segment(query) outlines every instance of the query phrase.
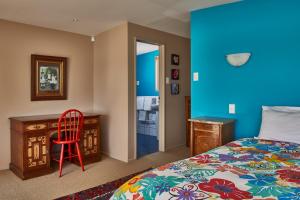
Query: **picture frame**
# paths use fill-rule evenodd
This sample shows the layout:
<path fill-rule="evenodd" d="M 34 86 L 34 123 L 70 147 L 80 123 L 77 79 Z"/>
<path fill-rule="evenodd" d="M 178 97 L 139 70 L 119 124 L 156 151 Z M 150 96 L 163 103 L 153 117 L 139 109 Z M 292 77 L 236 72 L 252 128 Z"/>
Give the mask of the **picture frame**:
<path fill-rule="evenodd" d="M 180 72 L 179 69 L 171 69 L 171 79 L 174 80 L 179 80 L 180 75 L 179 72 Z"/>
<path fill-rule="evenodd" d="M 179 84 L 177 83 L 171 83 L 171 95 L 179 95 L 180 90 L 179 89 Z"/>
<path fill-rule="evenodd" d="M 180 56 L 176 54 L 171 54 L 171 64 L 173 65 L 177 65 L 177 67 L 180 63 Z"/>
<path fill-rule="evenodd" d="M 40 55 L 33 54 L 31 57 L 31 101 L 35 101 L 58 100 L 67 100 L 67 57 L 60 57 Z"/>

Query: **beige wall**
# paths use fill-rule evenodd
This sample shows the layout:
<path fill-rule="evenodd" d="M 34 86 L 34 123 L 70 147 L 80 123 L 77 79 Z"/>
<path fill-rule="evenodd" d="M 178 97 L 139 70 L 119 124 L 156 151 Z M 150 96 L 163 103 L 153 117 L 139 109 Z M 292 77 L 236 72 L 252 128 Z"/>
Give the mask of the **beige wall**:
<path fill-rule="evenodd" d="M 102 133 L 102 148 L 104 152 L 112 157 L 126 162 L 134 157 L 133 111 L 134 73 L 134 37 L 145 40 L 165 45 L 166 53 L 166 76 L 170 76 L 170 53 L 180 54 L 180 79 L 180 96 L 170 96 L 170 85 L 166 85 L 166 148 L 168 149 L 185 144 L 184 100 L 184 96 L 189 95 L 190 87 L 189 72 L 190 66 L 190 40 L 170 34 L 129 23 L 125 23 L 110 30 L 97 35 L 95 44 L 90 42 L 90 37 L 59 31 L 0 20 L 0 95 L 0 125 L 1 129 L 0 152 L 0 169 L 8 168 L 10 160 L 10 144 L 9 117 L 14 116 L 59 113 L 68 108 L 74 107 L 86 112 L 98 112 L 104 115 L 102 122 L 103 126 Z M 30 102 L 30 54 L 39 54 L 68 57 L 68 100 L 62 101 L 46 101 Z"/>
<path fill-rule="evenodd" d="M 171 70 L 172 68 L 176 68 L 180 69 L 180 80 L 176 82 L 180 83 L 180 94 L 176 96 L 171 96 L 170 85 L 166 85 L 165 92 L 165 135 L 166 149 L 170 149 L 185 144 L 185 102 L 184 97 L 190 94 L 190 39 L 185 38 L 164 32 L 129 23 L 128 26 L 128 50 L 129 56 L 128 64 L 129 68 L 128 72 L 129 80 L 129 92 L 128 96 L 129 100 L 129 136 L 129 150 L 128 159 L 130 160 L 134 158 L 134 123 L 132 111 L 134 110 L 133 106 L 134 88 L 135 85 L 134 80 L 134 38 L 145 41 L 156 43 L 165 46 L 165 76 L 170 78 Z M 170 59 L 172 53 L 180 55 L 180 65 L 172 67 Z"/>
<path fill-rule="evenodd" d="M 126 23 L 98 35 L 97 34 L 94 50 L 94 110 L 104 114 L 102 137 L 103 151 L 110 156 L 123 161 L 127 161 L 134 158 L 134 136 L 133 107 L 134 89 L 135 85 L 134 80 L 134 38 L 136 37 L 147 41 L 165 45 L 166 53 L 166 76 L 170 76 L 170 58 L 172 52 L 180 55 L 181 63 L 179 67 L 180 71 L 180 96 L 170 96 L 170 85 L 166 85 L 166 148 L 168 149 L 183 145 L 185 144 L 185 129 L 184 106 L 184 96 L 190 94 L 190 82 L 189 78 L 190 70 L 190 40 L 185 38 L 159 31 L 147 28 L 130 23 Z"/>
<path fill-rule="evenodd" d="M 102 134 L 102 145 L 103 152 L 117 159 L 124 161 L 128 161 L 128 58 L 127 49 L 128 51 L 127 42 L 127 23 L 126 23 L 96 36 L 96 41 L 94 47 L 94 110 L 105 115 L 102 121 L 103 125 Z"/>
<path fill-rule="evenodd" d="M 56 113 L 60 113 L 68 108 L 76 107 L 84 111 L 93 111 L 93 64 L 93 47 L 89 37 L 76 34 L 42 28 L 0 20 L 0 95 L 0 131 L 0 169 L 8 168 L 10 160 L 10 142 L 9 117 L 15 116 Z M 68 57 L 68 100 L 62 101 L 48 101 L 30 102 L 30 55 L 32 54 L 39 54 Z"/>

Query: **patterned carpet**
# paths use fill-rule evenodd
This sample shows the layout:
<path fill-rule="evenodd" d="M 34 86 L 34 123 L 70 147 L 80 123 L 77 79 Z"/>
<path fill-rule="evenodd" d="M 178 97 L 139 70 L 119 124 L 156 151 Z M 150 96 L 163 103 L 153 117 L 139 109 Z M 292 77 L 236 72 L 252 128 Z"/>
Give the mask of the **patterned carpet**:
<path fill-rule="evenodd" d="M 151 170 L 153 168 L 149 168 L 149 169 L 136 173 L 132 174 L 114 181 L 103 184 L 86 190 L 78 192 L 73 194 L 58 198 L 56 200 L 103 200 L 107 200 L 113 195 L 114 191 L 127 181 L 134 177 L 135 176 L 144 172 Z"/>

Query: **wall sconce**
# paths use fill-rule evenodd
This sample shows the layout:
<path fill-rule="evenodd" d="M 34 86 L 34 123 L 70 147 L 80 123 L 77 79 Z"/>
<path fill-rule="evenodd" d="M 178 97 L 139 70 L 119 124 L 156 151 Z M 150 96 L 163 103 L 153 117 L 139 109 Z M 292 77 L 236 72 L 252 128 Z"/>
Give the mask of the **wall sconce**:
<path fill-rule="evenodd" d="M 238 53 L 234 54 L 230 54 L 226 55 L 227 62 L 231 65 L 235 67 L 239 67 L 247 63 L 251 55 L 251 53 Z"/>

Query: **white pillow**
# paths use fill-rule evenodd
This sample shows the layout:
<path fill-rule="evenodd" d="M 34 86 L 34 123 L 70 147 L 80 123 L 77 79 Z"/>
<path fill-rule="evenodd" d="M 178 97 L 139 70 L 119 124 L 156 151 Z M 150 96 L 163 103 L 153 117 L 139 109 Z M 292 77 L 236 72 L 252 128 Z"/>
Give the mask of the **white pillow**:
<path fill-rule="evenodd" d="M 269 107 L 263 106 L 262 120 L 261 129 L 258 137 L 262 139 L 267 139 L 272 140 L 292 142 L 300 144 L 300 107 L 278 107 L 280 106 L 273 107 Z"/>
<path fill-rule="evenodd" d="M 300 107 L 296 107 L 282 106 L 262 106 L 264 112 L 264 110 L 267 110 L 281 111 L 284 112 L 300 112 Z"/>

